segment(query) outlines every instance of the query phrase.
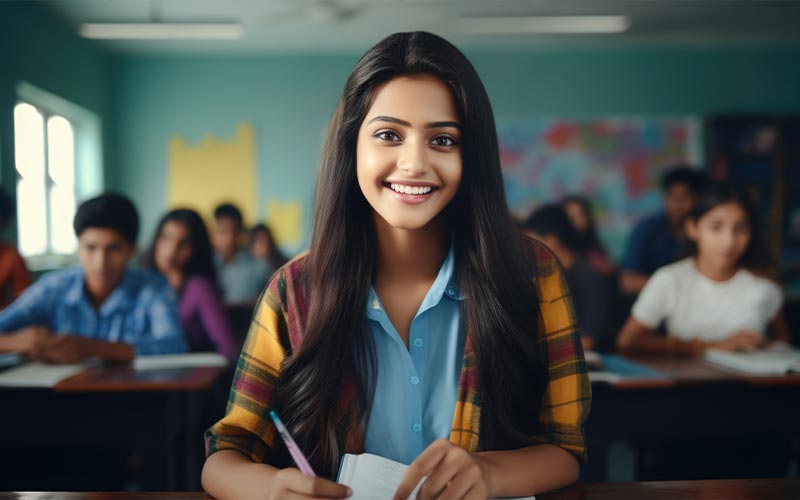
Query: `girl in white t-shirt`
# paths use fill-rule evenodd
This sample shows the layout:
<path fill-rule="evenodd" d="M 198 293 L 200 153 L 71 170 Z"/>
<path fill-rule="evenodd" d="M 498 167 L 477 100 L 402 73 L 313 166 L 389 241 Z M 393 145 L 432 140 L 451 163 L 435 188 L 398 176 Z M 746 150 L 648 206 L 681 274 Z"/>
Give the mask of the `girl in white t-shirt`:
<path fill-rule="evenodd" d="M 788 341 L 788 331 L 780 313 L 783 302 L 782 290 L 775 282 L 763 277 L 766 266 L 764 252 L 760 250 L 756 209 L 744 192 L 729 184 L 718 184 L 707 191 L 698 199 L 688 217 L 685 226 L 689 243 L 689 257 L 660 269 L 652 276 L 634 304 L 631 315 L 617 339 L 617 346 L 620 351 L 696 353 L 711 347 L 726 350 L 747 350 L 761 348 L 769 338 Z M 655 330 L 664 322 L 668 336 L 658 335 Z"/>

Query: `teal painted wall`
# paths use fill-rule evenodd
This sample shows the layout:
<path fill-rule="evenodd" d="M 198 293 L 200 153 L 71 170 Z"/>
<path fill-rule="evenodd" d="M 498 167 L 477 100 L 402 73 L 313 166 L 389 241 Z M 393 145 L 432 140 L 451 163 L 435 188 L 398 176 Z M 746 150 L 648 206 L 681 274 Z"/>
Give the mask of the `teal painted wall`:
<path fill-rule="evenodd" d="M 108 59 L 104 52 L 93 44 L 80 38 L 69 28 L 56 19 L 40 5 L 30 2 L 13 2 L 0 2 L 0 184 L 12 195 L 16 188 L 16 175 L 14 162 L 13 111 L 17 99 L 16 86 L 21 81 L 25 81 L 39 88 L 63 98 L 98 115 L 103 123 L 105 150 L 107 153 L 107 115 L 110 84 Z M 8 234 L 13 237 L 13 228 Z"/>
<path fill-rule="evenodd" d="M 257 135 L 260 212 L 268 198 L 297 199 L 304 203 L 304 246 L 310 229 L 311 203 L 324 131 L 345 80 L 360 55 L 352 54 L 332 56 L 192 57 L 118 57 L 113 64 L 113 159 L 109 167 L 109 185 L 132 195 L 142 209 L 145 229 L 151 230 L 164 207 L 168 140 L 174 133 L 196 143 L 207 133 L 230 137 L 239 121 L 253 122 Z M 467 52 L 481 75 L 489 93 L 498 120 L 531 117 L 593 117 L 613 115 L 701 115 L 720 112 L 800 112 L 800 47 L 768 48 L 655 48 L 569 49 L 509 53 Z"/>
<path fill-rule="evenodd" d="M 266 199 L 297 200 L 303 204 L 304 230 L 309 227 L 314 181 L 324 132 L 342 87 L 354 62 L 354 57 L 272 57 L 268 58 L 124 58 L 114 63 L 113 159 L 108 180 L 109 187 L 128 193 L 138 202 L 144 220 L 145 240 L 149 237 L 165 206 L 169 137 L 177 134 L 192 144 L 198 144 L 207 133 L 229 139 L 240 122 L 251 122 L 255 129 L 257 144 L 259 213 L 265 214 Z M 287 250 L 297 251 L 304 244 Z"/>

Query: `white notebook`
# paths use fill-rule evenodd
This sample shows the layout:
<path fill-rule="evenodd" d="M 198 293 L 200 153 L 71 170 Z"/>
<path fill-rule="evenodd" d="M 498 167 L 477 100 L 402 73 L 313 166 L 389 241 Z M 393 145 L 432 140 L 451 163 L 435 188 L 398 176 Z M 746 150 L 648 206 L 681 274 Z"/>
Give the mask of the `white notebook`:
<path fill-rule="evenodd" d="M 402 479 L 407 466 L 398 462 L 372 454 L 365 453 L 360 455 L 346 454 L 342 459 L 337 482 L 348 486 L 354 491 L 349 500 L 382 500 L 394 498 L 394 494 Z M 410 500 L 414 500 L 422 482 L 419 483 L 410 496 Z M 516 500 L 535 500 L 534 496 L 522 497 Z"/>
<path fill-rule="evenodd" d="M 710 349 L 705 352 L 705 360 L 729 368 L 754 374 L 767 375 L 780 375 L 794 372 L 800 374 L 800 350 L 784 343 L 774 343 L 765 349 L 755 351 L 739 352 L 732 352 Z"/>
<path fill-rule="evenodd" d="M 34 362 L 30 362 L 4 371 L 0 374 L 0 387 L 19 387 L 42 388 L 51 388 L 63 380 L 84 371 L 92 363 L 61 365 L 51 365 Z"/>

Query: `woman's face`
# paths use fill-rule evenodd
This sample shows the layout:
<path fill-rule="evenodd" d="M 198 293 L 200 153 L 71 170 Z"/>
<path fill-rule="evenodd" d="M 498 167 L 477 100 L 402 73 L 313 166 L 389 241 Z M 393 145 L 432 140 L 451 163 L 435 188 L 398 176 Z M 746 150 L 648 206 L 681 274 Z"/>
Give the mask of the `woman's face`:
<path fill-rule="evenodd" d="M 179 272 L 183 271 L 191 258 L 193 252 L 188 228 L 184 223 L 176 221 L 168 221 L 162 228 L 158 236 L 155 249 L 155 263 L 159 271 L 164 272 Z"/>
<path fill-rule="evenodd" d="M 571 201 L 564 204 L 564 209 L 574 228 L 579 232 L 583 232 L 588 230 L 589 222 L 588 217 L 583 207 L 579 202 Z"/>
<path fill-rule="evenodd" d="M 357 145 L 357 178 L 362 192 L 376 214 L 392 227 L 411 230 L 422 228 L 435 219 L 455 196 L 462 176 L 461 129 L 451 91 L 441 80 L 427 74 L 411 77 L 398 77 L 379 88 L 359 131 Z"/>
<path fill-rule="evenodd" d="M 686 222 L 687 236 L 696 243 L 698 248 L 698 257 L 718 269 L 731 269 L 737 266 L 751 239 L 752 229 L 746 213 L 740 204 L 735 202 L 727 202 L 719 205 L 710 210 L 696 222 L 690 219 Z"/>

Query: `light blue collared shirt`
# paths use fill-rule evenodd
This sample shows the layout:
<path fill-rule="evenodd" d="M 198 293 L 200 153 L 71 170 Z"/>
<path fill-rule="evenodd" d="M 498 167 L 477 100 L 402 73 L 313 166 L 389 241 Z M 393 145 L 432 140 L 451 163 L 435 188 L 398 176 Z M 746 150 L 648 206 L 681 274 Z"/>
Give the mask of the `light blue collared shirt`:
<path fill-rule="evenodd" d="M 425 448 L 438 438 L 449 439 L 458 392 L 465 338 L 460 311 L 461 296 L 454 272 L 454 255 L 452 247 L 433 284 L 423 300 L 410 326 L 408 349 L 386 313 L 373 287 L 368 295 L 367 316 L 376 347 L 377 377 L 371 415 L 366 432 L 365 451 L 409 465 Z"/>
<path fill-rule="evenodd" d="M 183 335 L 174 291 L 162 276 L 152 272 L 128 269 L 121 283 L 101 305 L 96 311 L 92 306 L 84 286 L 84 273 L 81 267 L 76 267 L 50 272 L 35 282 L 13 303 L 0 313 L 0 332 L 12 332 L 21 328 L 38 325 L 45 326 L 55 333 L 76 335 L 113 342 L 120 342 L 132 344 L 137 355 L 178 353 L 187 351 L 187 345 Z"/>

